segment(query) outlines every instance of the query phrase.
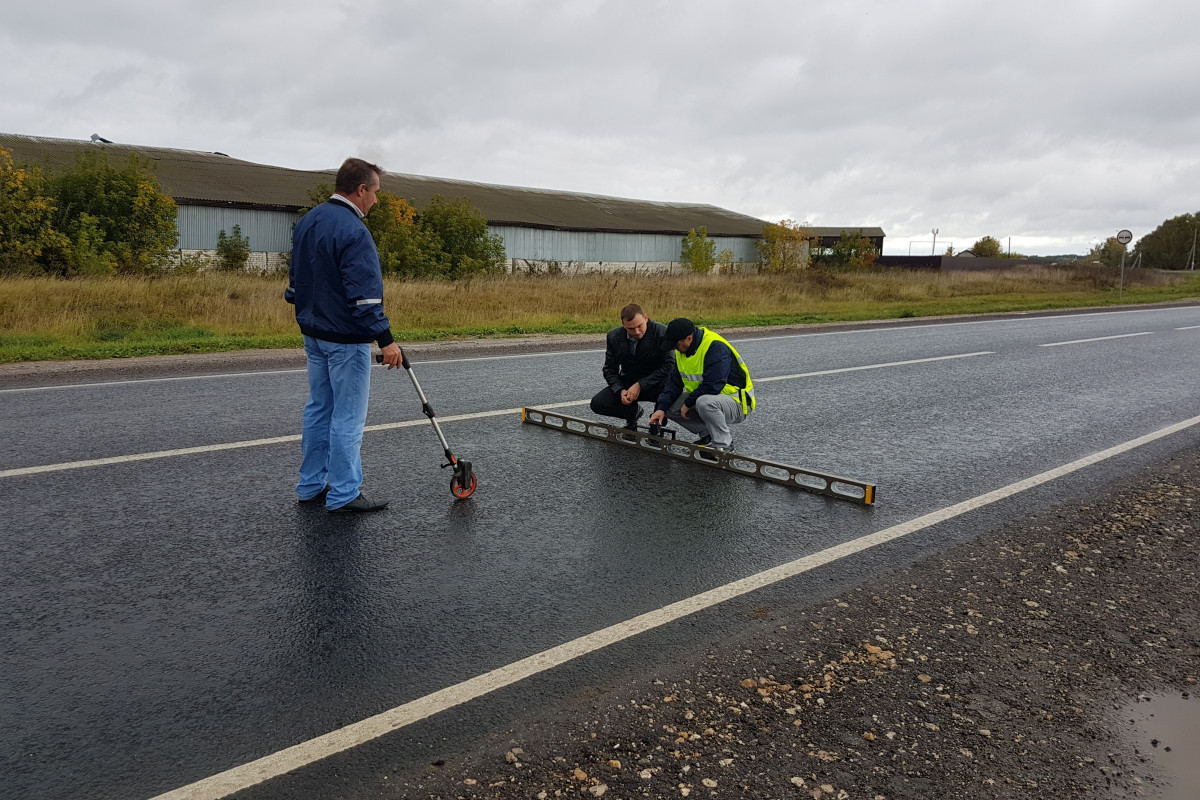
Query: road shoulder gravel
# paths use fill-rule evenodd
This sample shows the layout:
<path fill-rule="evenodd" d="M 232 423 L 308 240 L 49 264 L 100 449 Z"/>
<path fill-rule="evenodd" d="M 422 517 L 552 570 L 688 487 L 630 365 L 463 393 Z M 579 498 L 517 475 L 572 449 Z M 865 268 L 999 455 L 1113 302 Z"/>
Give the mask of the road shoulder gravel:
<path fill-rule="evenodd" d="M 588 700 L 559 707 L 546 719 L 523 719 L 502 735 L 486 737 L 472 754 L 450 754 L 414 774 L 379 775 L 369 795 L 422 798 L 689 797 L 820 798 L 1085 798 L 1157 796 L 1180 759 L 1200 762 L 1200 741 L 1140 741 L 1118 711 L 1141 699 L 1173 700 L 1200 714 L 1195 685 L 1200 672 L 1200 589 L 1197 582 L 1196 499 L 1200 485 L 1200 451 L 1192 449 L 1130 476 L 1104 494 L 1020 520 L 813 607 L 752 607 L 745 634 Z M 1173 797 L 1198 797 L 1200 787 L 1175 787 Z"/>

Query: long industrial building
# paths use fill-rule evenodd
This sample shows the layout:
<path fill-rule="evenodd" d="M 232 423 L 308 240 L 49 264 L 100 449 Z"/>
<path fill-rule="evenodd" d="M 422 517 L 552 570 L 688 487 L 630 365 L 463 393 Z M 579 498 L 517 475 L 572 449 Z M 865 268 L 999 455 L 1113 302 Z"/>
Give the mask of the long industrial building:
<path fill-rule="evenodd" d="M 422 207 L 433 197 L 465 198 L 488 219 L 490 231 L 502 237 L 510 269 L 536 269 L 552 264 L 563 270 L 668 269 L 678 266 L 682 241 L 689 231 L 704 226 L 717 251 L 731 250 L 736 262 L 757 263 L 756 241 L 760 240 L 765 221 L 711 205 L 646 201 L 560 191 L 506 186 L 388 172 L 382 178 L 382 189 Z M 18 165 L 38 166 L 48 173 L 74 164 L 80 150 L 101 148 L 112 164 L 123 164 L 132 152 L 154 163 L 159 184 L 177 203 L 180 254 L 213 252 L 221 231 L 231 232 L 235 224 L 248 239 L 254 255 L 251 263 L 259 269 L 275 268 L 290 249 L 291 231 L 301 209 L 309 205 L 308 193 L 319 184 L 332 184 L 336 169 L 317 171 L 297 170 L 243 161 L 224 154 L 113 143 L 94 137 L 92 141 L 40 137 L 0 133 L 0 149 L 8 150 Z M 874 241 L 882 252 L 884 232 L 876 227 L 852 227 Z M 823 243 L 836 241 L 843 228 L 814 228 Z"/>

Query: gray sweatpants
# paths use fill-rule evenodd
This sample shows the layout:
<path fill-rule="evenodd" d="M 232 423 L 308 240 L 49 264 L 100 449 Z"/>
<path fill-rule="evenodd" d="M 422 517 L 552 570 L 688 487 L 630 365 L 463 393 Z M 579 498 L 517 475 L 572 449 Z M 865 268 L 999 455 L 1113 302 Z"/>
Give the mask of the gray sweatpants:
<path fill-rule="evenodd" d="M 728 447 L 733 437 L 729 425 L 741 423 L 746 417 L 738 400 L 733 395 L 704 395 L 697 399 L 695 407 L 690 410 L 688 418 L 684 419 L 679 412 L 688 394 L 684 393 L 666 412 L 667 418 L 676 422 L 688 430 L 700 436 L 710 435 L 714 446 Z"/>

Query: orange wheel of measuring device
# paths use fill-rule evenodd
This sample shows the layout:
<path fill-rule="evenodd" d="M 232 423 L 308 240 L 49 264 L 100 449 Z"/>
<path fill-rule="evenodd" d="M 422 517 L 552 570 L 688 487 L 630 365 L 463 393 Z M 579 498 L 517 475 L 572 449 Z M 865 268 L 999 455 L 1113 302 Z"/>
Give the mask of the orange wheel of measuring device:
<path fill-rule="evenodd" d="M 457 477 L 452 478 L 450 486 L 452 494 L 459 499 L 464 499 L 470 496 L 475 491 L 477 484 L 476 476 L 472 473 L 468 484 L 462 485 Z"/>

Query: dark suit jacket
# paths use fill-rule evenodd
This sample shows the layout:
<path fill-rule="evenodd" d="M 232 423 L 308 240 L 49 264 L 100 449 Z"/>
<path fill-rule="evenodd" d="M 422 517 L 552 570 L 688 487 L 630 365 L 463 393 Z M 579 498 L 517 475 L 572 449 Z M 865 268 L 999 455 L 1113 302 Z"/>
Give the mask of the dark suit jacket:
<path fill-rule="evenodd" d="M 674 363 L 673 345 L 666 343 L 666 325 L 649 319 L 646 332 L 638 343 L 635 354 L 630 353 L 628 335 L 623 327 L 614 328 L 607 334 L 605 360 L 602 373 L 610 389 L 616 394 L 636 382 L 642 383 L 642 395 L 656 395 L 665 382 Z"/>

